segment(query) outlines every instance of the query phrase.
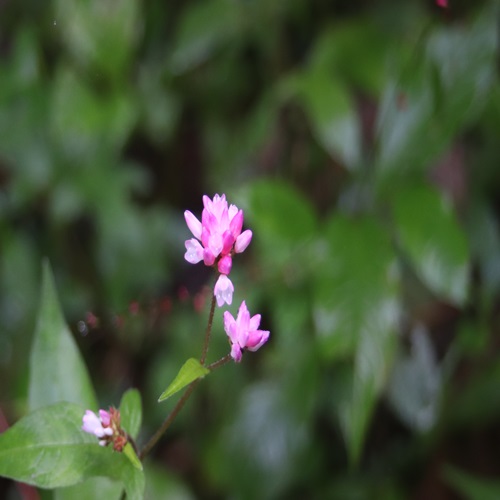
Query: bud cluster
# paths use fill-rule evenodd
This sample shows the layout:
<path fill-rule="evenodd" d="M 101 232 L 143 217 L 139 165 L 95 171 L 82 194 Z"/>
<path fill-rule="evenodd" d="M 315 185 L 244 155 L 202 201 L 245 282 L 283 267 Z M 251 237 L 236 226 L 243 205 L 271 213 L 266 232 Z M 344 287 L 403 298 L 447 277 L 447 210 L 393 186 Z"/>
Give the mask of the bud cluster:
<path fill-rule="evenodd" d="M 82 431 L 95 435 L 99 440 L 99 445 L 104 446 L 112 444 L 115 451 L 122 452 L 128 441 L 126 432 L 121 428 L 120 419 L 120 413 L 118 409 L 110 406 L 109 411 L 100 409 L 97 415 L 90 410 L 86 410 L 83 419 Z"/>

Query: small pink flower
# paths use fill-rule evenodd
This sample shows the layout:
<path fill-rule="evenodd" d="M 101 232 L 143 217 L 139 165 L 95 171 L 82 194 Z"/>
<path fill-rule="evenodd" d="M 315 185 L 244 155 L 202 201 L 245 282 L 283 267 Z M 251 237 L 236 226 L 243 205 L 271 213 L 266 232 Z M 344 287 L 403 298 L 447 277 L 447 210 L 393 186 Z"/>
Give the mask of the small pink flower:
<path fill-rule="evenodd" d="M 439 7 L 443 8 L 447 8 L 448 6 L 448 1 L 446 0 L 436 0 L 436 5 Z"/>
<path fill-rule="evenodd" d="M 100 446 L 106 446 L 112 442 L 115 451 L 121 452 L 128 441 L 127 433 L 121 428 L 120 421 L 120 411 L 110 406 L 109 411 L 99 410 L 99 416 L 87 409 L 82 419 L 82 430 L 88 433 L 95 435 L 99 440 L 98 442 Z"/>
<path fill-rule="evenodd" d="M 107 426 L 103 425 L 103 421 L 93 412 L 90 410 L 86 410 L 82 420 L 83 422 L 82 428 L 85 432 L 93 434 L 99 438 L 103 438 L 106 436 L 110 436 L 113 434 L 113 430 L 109 426 L 109 422 Z"/>
<path fill-rule="evenodd" d="M 261 317 L 260 313 L 251 317 L 244 300 L 240 306 L 236 320 L 227 310 L 224 314 L 224 328 L 228 336 L 231 343 L 231 355 L 235 362 L 241 362 L 242 350 L 247 349 L 251 351 L 257 351 L 268 339 L 271 332 L 258 329 L 260 324 Z"/>
<path fill-rule="evenodd" d="M 244 215 L 235 205 L 228 205 L 225 195 L 220 196 L 216 194 L 213 199 L 203 195 L 203 209 L 201 222 L 188 210 L 184 214 L 187 225 L 194 237 L 185 241 L 185 259 L 190 263 L 195 264 L 203 260 L 205 265 L 212 266 L 216 264 L 219 272 L 227 277 L 231 270 L 233 253 L 242 253 L 251 242 L 252 234 L 250 230 L 242 231 Z M 218 290 L 213 290 L 216 296 L 221 297 L 222 285 L 226 285 L 225 290 L 229 290 L 227 281 L 223 280 L 219 285 Z"/>
<path fill-rule="evenodd" d="M 234 287 L 230 279 L 225 274 L 221 274 L 216 283 L 214 290 L 214 295 L 216 298 L 218 306 L 222 307 L 224 303 L 231 305 L 232 301 L 232 296 L 234 291 Z"/>

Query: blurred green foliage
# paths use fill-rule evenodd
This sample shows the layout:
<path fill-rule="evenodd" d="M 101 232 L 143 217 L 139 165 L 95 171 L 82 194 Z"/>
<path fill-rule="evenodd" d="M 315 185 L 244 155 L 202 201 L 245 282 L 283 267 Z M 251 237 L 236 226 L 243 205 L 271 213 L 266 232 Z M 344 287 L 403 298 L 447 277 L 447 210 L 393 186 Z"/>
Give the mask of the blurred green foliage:
<path fill-rule="evenodd" d="M 205 379 L 147 465 L 147 498 L 451 498 L 452 493 L 471 498 L 498 497 L 498 435 L 500 416 L 498 317 L 500 282 L 500 88 L 498 84 L 498 3 L 453 1 L 443 10 L 430 1 L 216 0 L 173 2 L 126 0 L 25 0 L 0 3 L 0 411 L 11 424 L 38 402 L 28 396 L 28 363 L 40 293 L 42 258 L 49 257 L 65 315 L 88 364 L 101 406 L 117 405 L 127 387 L 137 387 L 142 394 L 144 429 L 138 441 L 145 440 L 162 420 L 170 403 L 155 403 L 184 360 L 199 354 L 206 320 L 205 287 L 211 281 L 201 264 L 193 268 L 183 260 L 183 241 L 189 237 L 182 211 L 201 212 L 201 195 L 218 192 L 245 209 L 246 224 L 255 234 L 249 252 L 234 259 L 235 311 L 242 298 L 263 315 L 263 328 L 272 330 L 269 345 L 235 365 L 227 365 Z M 208 359 L 215 360 L 229 351 L 219 310 Z M 14 485 L 2 481 L 0 491 L 13 493 Z"/>

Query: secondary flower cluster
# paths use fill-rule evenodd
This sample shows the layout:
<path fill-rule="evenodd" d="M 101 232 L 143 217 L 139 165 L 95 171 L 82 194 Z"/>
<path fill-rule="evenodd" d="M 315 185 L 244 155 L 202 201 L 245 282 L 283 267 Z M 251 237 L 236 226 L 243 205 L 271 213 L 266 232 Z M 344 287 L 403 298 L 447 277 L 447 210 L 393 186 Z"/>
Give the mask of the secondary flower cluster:
<path fill-rule="evenodd" d="M 216 267 L 220 275 L 214 288 L 214 294 L 219 308 L 225 304 L 231 305 L 234 291 L 234 287 L 228 276 L 232 267 L 232 258 L 234 254 L 243 252 L 251 242 L 252 233 L 249 229 L 242 232 L 244 213 L 234 205 L 228 205 L 225 195 L 220 196 L 216 194 L 212 201 L 207 195 L 203 196 L 203 209 L 201 223 L 189 210 L 184 213 L 186 222 L 194 237 L 185 242 L 186 251 L 185 258 L 189 263 L 195 264 L 203 260 L 205 265 Z M 269 331 L 259 330 L 261 315 L 251 317 L 244 300 L 240 306 L 236 320 L 227 310 L 224 314 L 224 328 L 231 344 L 231 356 L 238 363 L 241 359 L 243 350 L 247 349 L 253 351 L 258 349 L 269 339 Z"/>
<path fill-rule="evenodd" d="M 99 409 L 99 416 L 90 410 L 86 410 L 82 420 L 83 420 L 82 430 L 88 433 L 95 435 L 99 440 L 99 445 L 104 446 L 112 444 L 115 451 L 121 452 L 128 441 L 126 432 L 121 428 L 120 421 L 120 411 L 113 407 L 109 407 L 109 411 Z"/>

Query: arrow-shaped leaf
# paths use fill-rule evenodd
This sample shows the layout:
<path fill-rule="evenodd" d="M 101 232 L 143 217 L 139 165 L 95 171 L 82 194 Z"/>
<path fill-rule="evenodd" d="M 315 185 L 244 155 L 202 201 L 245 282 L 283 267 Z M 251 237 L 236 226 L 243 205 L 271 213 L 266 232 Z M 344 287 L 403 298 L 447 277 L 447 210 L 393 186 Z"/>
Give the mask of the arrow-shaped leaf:
<path fill-rule="evenodd" d="M 203 377 L 211 371 L 202 365 L 196 358 L 189 358 L 181 368 L 173 381 L 161 395 L 158 400 L 159 403 L 170 397 L 174 394 L 201 377 Z"/>

